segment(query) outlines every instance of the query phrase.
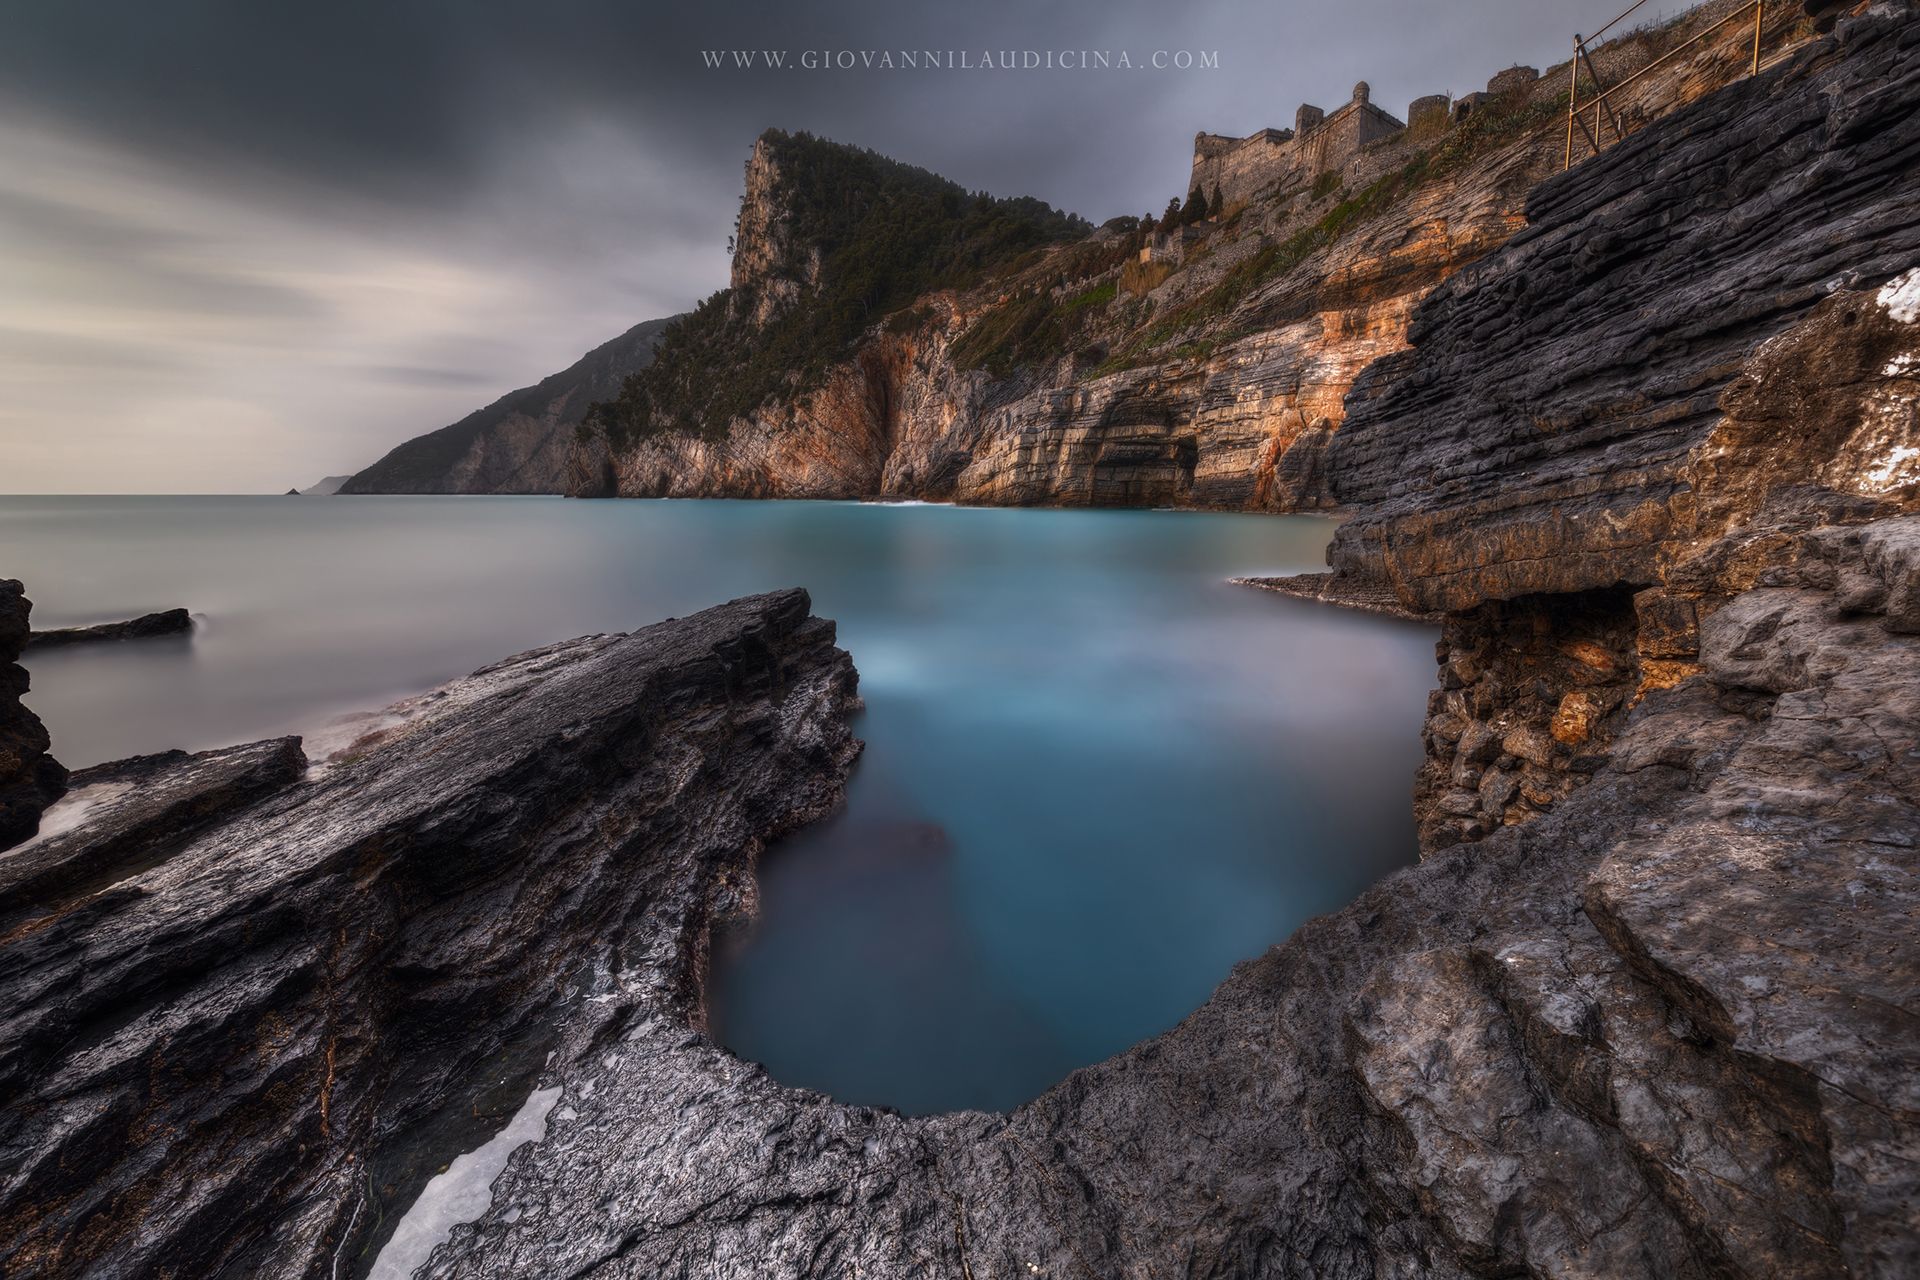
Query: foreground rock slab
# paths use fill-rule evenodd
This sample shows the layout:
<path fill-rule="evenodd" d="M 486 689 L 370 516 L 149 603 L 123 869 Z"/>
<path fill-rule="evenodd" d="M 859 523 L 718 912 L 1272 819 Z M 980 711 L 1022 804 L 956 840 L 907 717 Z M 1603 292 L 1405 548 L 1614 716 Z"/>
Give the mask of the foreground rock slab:
<path fill-rule="evenodd" d="M 751 906 L 750 867 L 762 843 L 835 805 L 857 747 L 847 723 L 856 702 L 854 668 L 800 591 L 753 597 L 631 634 L 588 637 L 520 655 L 395 708 L 364 740 L 295 778 L 298 745 L 285 741 L 196 756 L 135 761 L 83 779 L 94 803 L 68 829 L 0 857 L 12 879 L 0 942 L 0 1270 L 11 1276 L 344 1275 L 361 1268 L 430 1172 L 468 1144 L 539 1068 L 587 989 L 636 985 L 681 1008 L 693 999 L 708 923 Z"/>

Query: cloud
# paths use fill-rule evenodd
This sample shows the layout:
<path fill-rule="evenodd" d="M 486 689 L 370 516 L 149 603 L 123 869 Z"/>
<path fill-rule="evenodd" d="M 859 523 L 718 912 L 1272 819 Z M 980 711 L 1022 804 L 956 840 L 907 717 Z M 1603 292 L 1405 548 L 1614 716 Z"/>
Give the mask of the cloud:
<path fill-rule="evenodd" d="M 12 7 L 0 43 L 0 420 L 0 491 L 278 490 L 368 463 L 397 443 L 555 370 L 638 321 L 679 311 L 726 281 L 725 247 L 749 143 L 766 126 L 802 129 L 874 148 L 998 194 L 1033 194 L 1096 219 L 1157 208 L 1183 189 L 1192 134 L 1286 124 L 1302 99 L 1336 106 L 1362 77 L 1390 110 L 1425 92 L 1471 90 L 1509 61 L 1549 62 L 1594 14 L 1589 0 L 1354 0 L 1338 6 L 1294 0 L 973 0 L 962 6 L 923 0 L 723 0 L 697 5 L 635 0 L 478 5 L 447 0 L 339 0 L 326 6 L 96 0 Z M 737 47 L 826 51 L 848 49 L 1219 51 L 1218 71 L 710 71 L 700 53 Z"/>

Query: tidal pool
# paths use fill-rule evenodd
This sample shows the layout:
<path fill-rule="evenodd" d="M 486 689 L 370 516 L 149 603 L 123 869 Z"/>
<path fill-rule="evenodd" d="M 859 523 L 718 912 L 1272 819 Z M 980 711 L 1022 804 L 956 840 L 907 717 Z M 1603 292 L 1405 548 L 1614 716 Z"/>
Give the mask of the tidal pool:
<path fill-rule="evenodd" d="M 867 706 L 856 729 L 868 744 L 842 813 L 770 850 L 761 867 L 761 918 L 720 943 L 710 993 L 714 1034 L 785 1082 L 913 1113 L 1013 1106 L 1081 1067 L 1170 1026 L 1202 1002 L 1227 972 L 1415 855 L 1409 796 L 1432 661 L 1430 629 L 1235 588 L 1228 576 L 1319 568 L 1332 524 L 1315 518 L 1161 512 L 967 509 L 923 505 L 464 498 L 0 498 L 0 575 L 25 579 L 39 626 L 75 625 L 183 604 L 202 616 L 194 637 L 33 654 L 31 697 L 70 767 L 175 746 L 198 749 L 312 727 L 440 682 L 523 648 L 590 631 L 624 630 L 753 591 L 805 585 L 856 661 Z"/>

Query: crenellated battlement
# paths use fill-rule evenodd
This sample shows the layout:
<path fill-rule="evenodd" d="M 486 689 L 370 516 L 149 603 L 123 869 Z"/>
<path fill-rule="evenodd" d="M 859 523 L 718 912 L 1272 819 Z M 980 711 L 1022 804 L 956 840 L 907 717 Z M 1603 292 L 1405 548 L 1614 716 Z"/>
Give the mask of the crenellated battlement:
<path fill-rule="evenodd" d="M 1217 188 L 1227 202 L 1249 199 L 1271 188 L 1311 181 L 1322 174 L 1345 168 L 1364 147 L 1404 132 L 1410 125 L 1422 129 L 1444 129 L 1458 114 L 1454 100 L 1446 94 L 1426 95 L 1411 102 L 1404 121 L 1372 103 L 1370 86 L 1364 81 L 1357 83 L 1350 100 L 1330 112 L 1309 103 L 1297 107 L 1293 129 L 1264 129 L 1243 138 L 1203 132 L 1196 135 L 1189 186 L 1210 195 Z M 1460 100 L 1471 108 L 1486 98 L 1525 89 L 1538 79 L 1537 70 L 1516 66 L 1494 76 L 1486 92 Z"/>

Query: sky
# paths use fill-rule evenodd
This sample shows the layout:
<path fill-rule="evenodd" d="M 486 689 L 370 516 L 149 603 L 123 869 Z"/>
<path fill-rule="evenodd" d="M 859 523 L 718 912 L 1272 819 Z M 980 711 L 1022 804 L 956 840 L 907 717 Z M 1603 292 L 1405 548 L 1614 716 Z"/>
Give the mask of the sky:
<path fill-rule="evenodd" d="M 872 148 L 998 195 L 1035 195 L 1094 220 L 1157 210 L 1184 190 L 1193 134 L 1288 126 L 1300 101 L 1334 108 L 1365 78 L 1376 103 L 1397 114 L 1423 93 L 1468 93 L 1514 62 L 1544 67 L 1564 56 L 1572 33 L 1611 18 L 1590 0 L 842 0 L 838 1 L 406 0 L 263 3 L 258 0 L 11 0 L 0 8 L 0 493 L 278 492 L 368 465 L 393 446 L 559 369 L 636 322 L 683 311 L 723 284 L 744 159 L 762 129 L 804 130 Z M 951 50 L 951 68 L 834 67 L 842 53 Z M 976 64 L 1027 51 L 1108 56 L 1111 67 L 1000 70 Z M 1157 53 L 1193 55 L 1188 69 L 1152 66 Z M 787 66 L 767 68 L 765 50 L 784 51 Z"/>

